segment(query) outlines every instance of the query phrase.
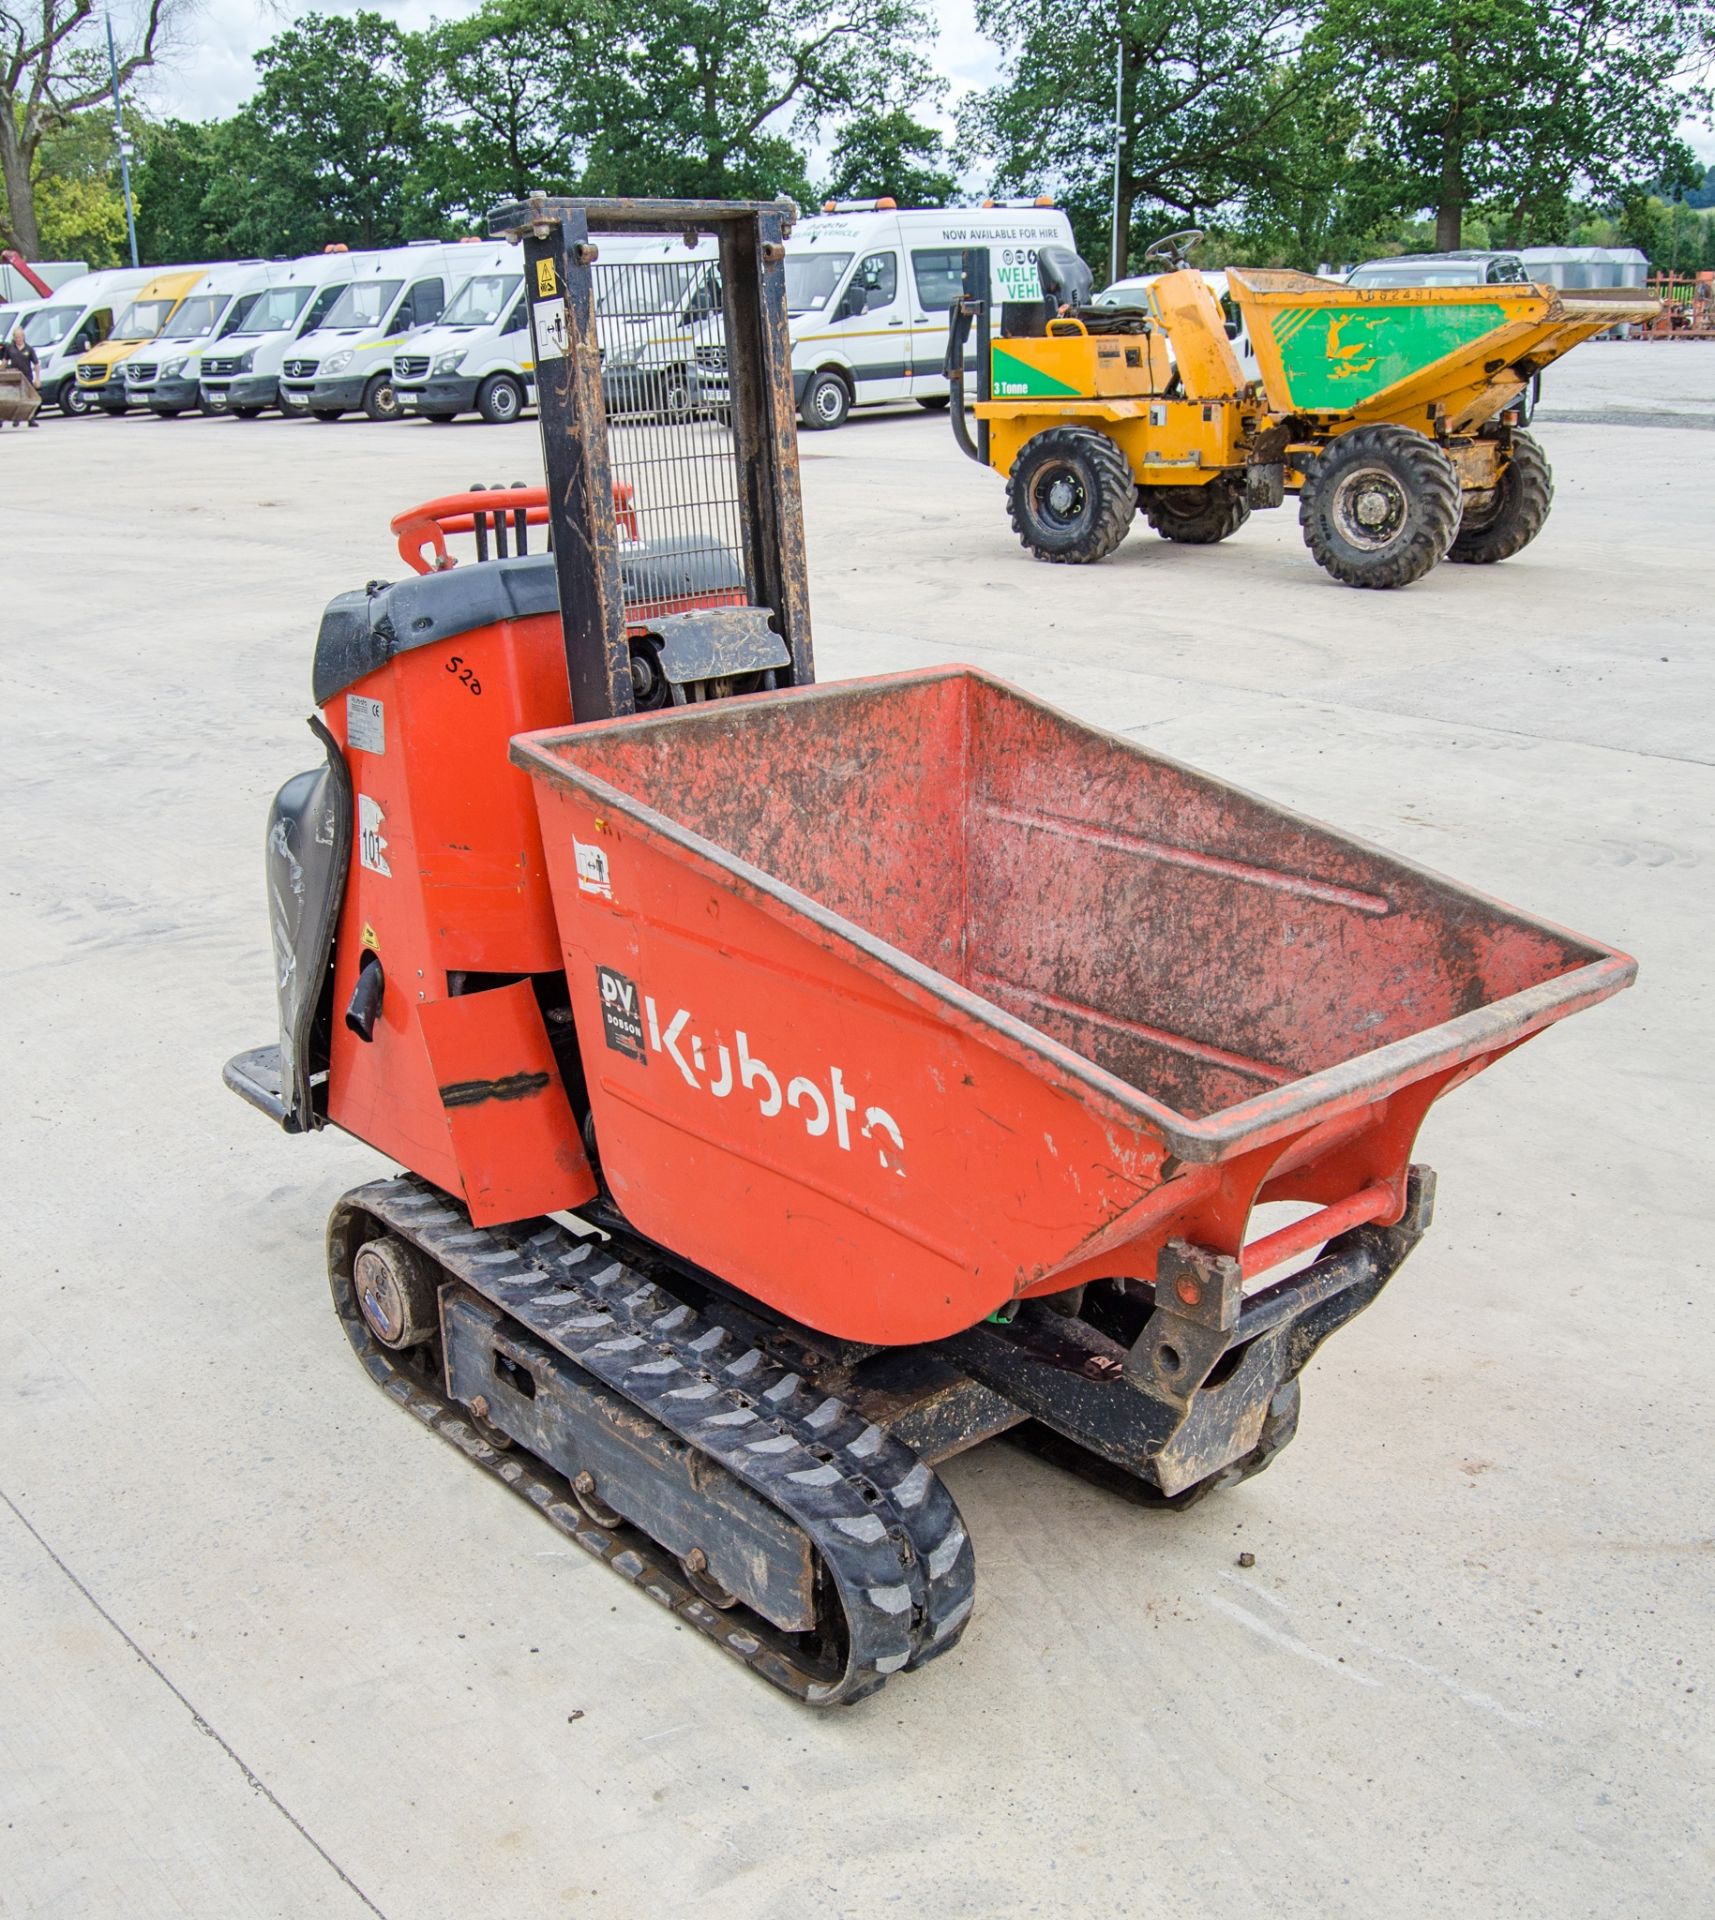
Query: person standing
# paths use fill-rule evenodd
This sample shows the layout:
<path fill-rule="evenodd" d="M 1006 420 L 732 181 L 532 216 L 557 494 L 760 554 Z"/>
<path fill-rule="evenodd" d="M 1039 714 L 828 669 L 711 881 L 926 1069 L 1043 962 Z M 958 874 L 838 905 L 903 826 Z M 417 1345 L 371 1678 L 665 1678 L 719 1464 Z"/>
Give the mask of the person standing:
<path fill-rule="evenodd" d="M 27 341 L 23 327 L 19 325 L 15 327 L 11 337 L 0 349 L 0 365 L 17 373 L 25 384 L 27 399 L 38 402 L 37 384 L 39 377 L 39 357 Z M 27 422 L 13 421 L 13 427 L 26 423 L 31 429 L 37 426 L 36 412 L 33 408 Z"/>

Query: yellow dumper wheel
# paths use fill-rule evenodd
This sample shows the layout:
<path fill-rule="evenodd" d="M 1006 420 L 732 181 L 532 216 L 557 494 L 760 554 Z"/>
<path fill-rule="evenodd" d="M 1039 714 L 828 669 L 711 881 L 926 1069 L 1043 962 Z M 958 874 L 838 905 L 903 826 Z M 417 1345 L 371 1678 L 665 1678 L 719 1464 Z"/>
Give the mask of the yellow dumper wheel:
<path fill-rule="evenodd" d="M 1125 538 L 1136 510 L 1136 490 L 1129 463 L 1120 448 L 1100 432 L 1076 427 L 1048 429 L 1029 440 L 1018 454 L 1008 479 L 1007 502 L 1010 520 L 1021 541 L 1039 559 L 1055 563 L 1087 564 L 1108 556 Z"/>
<path fill-rule="evenodd" d="M 1552 470 L 1540 445 L 1529 434 L 1513 432 L 1508 459 L 1497 486 L 1486 493 L 1466 494 L 1461 524 L 1447 556 L 1449 560 L 1471 564 L 1491 564 L 1514 556 L 1534 539 L 1547 519 L 1553 498 Z"/>
<path fill-rule="evenodd" d="M 1449 551 L 1461 520 L 1461 492 L 1457 472 L 1447 454 L 1421 433 L 1389 422 L 1355 429 L 1334 440 L 1317 458 L 1306 477 L 1300 499 L 1300 525 L 1314 559 L 1337 581 L 1358 588 L 1389 589 L 1408 585 L 1432 570 Z"/>

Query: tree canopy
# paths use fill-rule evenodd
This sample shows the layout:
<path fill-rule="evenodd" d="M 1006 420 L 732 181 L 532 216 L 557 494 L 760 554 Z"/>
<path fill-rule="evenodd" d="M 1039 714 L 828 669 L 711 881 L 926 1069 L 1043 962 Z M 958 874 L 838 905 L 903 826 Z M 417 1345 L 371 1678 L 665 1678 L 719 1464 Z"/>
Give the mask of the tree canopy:
<path fill-rule="evenodd" d="M 1583 241 L 1598 233 L 1644 246 L 1664 267 L 1701 265 L 1715 237 L 1715 171 L 1692 161 L 1679 127 L 1714 115 L 1715 0 L 1089 0 L 976 0 L 978 23 L 999 48 L 999 79 L 963 100 L 953 153 L 940 132 L 927 0 L 482 0 L 473 12 L 414 33 L 379 11 L 293 19 L 259 52 L 253 95 L 225 121 L 143 123 L 135 182 L 140 245 L 148 260 L 274 255 L 480 231 L 489 206 L 529 190 L 686 196 L 892 197 L 902 204 L 1049 191 L 1066 206 L 1085 256 L 1105 267 L 1114 223 L 1116 136 L 1121 262 L 1135 265 L 1150 240 L 1175 227 L 1210 228 L 1202 258 L 1310 266 L 1423 246 Z M 92 0 L 0 0 L 0 131 L 9 242 L 104 264 L 120 257 L 124 218 Z M 155 57 L 181 0 L 130 0 L 144 10 L 121 38 L 127 79 Z"/>

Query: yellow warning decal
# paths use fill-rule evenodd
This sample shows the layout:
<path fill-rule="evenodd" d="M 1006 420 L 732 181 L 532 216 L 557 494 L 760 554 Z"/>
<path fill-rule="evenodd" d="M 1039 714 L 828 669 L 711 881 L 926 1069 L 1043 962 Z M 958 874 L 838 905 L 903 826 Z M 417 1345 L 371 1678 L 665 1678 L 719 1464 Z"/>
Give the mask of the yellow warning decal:
<path fill-rule="evenodd" d="M 539 297 L 552 297 L 557 290 L 554 264 L 552 258 L 544 256 L 536 261 L 536 277 Z"/>
<path fill-rule="evenodd" d="M 378 938 L 372 924 L 365 923 L 362 931 L 361 944 L 365 949 L 378 950 Z"/>

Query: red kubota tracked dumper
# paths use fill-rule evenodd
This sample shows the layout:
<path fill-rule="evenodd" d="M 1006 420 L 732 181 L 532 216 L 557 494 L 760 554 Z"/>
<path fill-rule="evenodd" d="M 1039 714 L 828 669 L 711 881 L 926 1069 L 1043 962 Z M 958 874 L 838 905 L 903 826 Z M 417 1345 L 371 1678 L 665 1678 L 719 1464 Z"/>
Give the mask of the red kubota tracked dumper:
<path fill-rule="evenodd" d="M 413 575 L 336 598 L 323 619 L 313 675 L 324 764 L 281 789 L 265 850 L 281 1040 L 228 1064 L 231 1086 L 294 1133 L 342 1126 L 410 1169 L 346 1195 L 327 1233 L 334 1302 L 360 1361 L 387 1392 L 586 1549 L 779 1687 L 818 1705 L 852 1701 L 954 1645 L 973 1606 L 973 1551 L 936 1463 L 1008 1428 L 1144 1502 L 1177 1508 L 1265 1467 L 1295 1430 L 1301 1370 L 1316 1347 L 1375 1298 L 1429 1225 L 1432 1177 L 1409 1158 L 1429 1104 L 1535 1031 L 1629 983 L 1631 960 L 1066 717 L 983 675 L 957 668 L 818 687 L 813 684 L 782 268 L 787 215 L 772 205 L 534 200 L 494 216 L 521 245 L 533 310 L 547 487 L 454 496 L 394 522 Z M 606 412 L 596 319 L 617 310 L 592 235 L 718 234 L 723 305 L 698 345 L 720 399 L 707 416 L 663 421 Z M 1252 1209 L 1281 1200 L 1303 1216 L 1259 1238 Z M 477 560 L 455 565 L 447 540 L 474 535 Z"/>

